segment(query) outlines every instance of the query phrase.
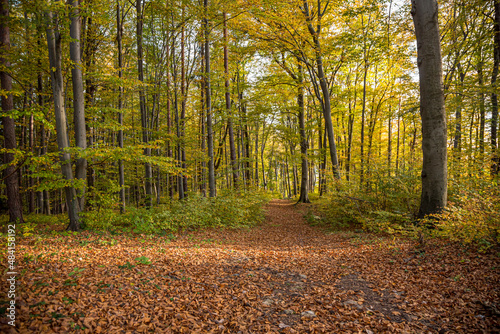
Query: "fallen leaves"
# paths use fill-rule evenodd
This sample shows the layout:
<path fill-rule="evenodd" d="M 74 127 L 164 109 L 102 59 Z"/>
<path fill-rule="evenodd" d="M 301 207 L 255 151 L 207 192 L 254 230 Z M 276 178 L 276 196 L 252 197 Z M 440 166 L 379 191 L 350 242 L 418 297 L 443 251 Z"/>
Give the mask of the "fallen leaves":
<path fill-rule="evenodd" d="M 429 332 L 450 331 L 461 333 L 500 331 L 498 314 L 499 300 L 499 260 L 495 254 L 476 254 L 454 245 L 437 242 L 428 244 L 422 252 L 414 253 L 414 243 L 369 235 L 328 234 L 304 223 L 302 209 L 292 206 L 290 202 L 277 200 L 270 203 L 266 222 L 252 229 L 230 230 L 209 229 L 181 235 L 173 241 L 164 237 L 146 237 L 105 236 L 87 232 L 63 238 L 46 237 L 21 241 L 18 265 L 20 269 L 17 332 L 146 333 L 154 332 L 173 333 L 331 333 Z M 0 330 L 9 330 L 8 326 L 2 323 Z M 6 282 L 1 281 L 3 292 Z"/>

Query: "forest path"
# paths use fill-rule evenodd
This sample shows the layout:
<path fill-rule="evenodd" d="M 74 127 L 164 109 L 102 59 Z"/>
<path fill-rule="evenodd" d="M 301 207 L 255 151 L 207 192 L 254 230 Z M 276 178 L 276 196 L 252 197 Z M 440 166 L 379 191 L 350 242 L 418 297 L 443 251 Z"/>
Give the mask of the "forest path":
<path fill-rule="evenodd" d="M 307 224 L 304 217 L 310 206 L 283 200 L 273 200 L 266 206 L 266 220 L 261 224 L 249 229 L 204 229 L 174 237 L 126 236 L 87 232 L 61 237 L 57 235 L 21 240 L 17 249 L 19 268 L 16 323 L 20 325 L 17 330 L 6 324 L 6 317 L 0 317 L 0 332 L 25 333 L 249 333 L 435 333 L 449 330 L 459 333 L 500 331 L 498 316 L 499 282 L 498 257 L 465 252 L 456 247 L 442 244 L 428 245 L 424 251 L 415 252 L 415 242 L 363 233 L 347 232 L 332 233 Z M 0 291 L 8 291 L 7 280 L 1 280 Z"/>

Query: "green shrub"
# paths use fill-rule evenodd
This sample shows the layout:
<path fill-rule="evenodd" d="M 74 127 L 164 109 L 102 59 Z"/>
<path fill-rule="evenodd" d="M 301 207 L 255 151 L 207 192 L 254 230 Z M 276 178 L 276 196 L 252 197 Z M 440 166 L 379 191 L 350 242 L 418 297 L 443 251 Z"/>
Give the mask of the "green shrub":
<path fill-rule="evenodd" d="M 192 230 L 197 228 L 216 227 L 242 227 L 254 225 L 263 219 L 263 204 L 269 199 L 261 192 L 246 192 L 241 194 L 229 192 L 222 192 L 218 197 L 211 198 L 204 197 L 196 193 L 190 193 L 184 200 L 169 200 L 165 205 L 149 209 L 127 208 L 127 212 L 121 215 L 114 211 L 114 217 L 109 219 L 115 227 L 120 226 L 128 229 L 135 233 L 146 234 L 158 233 L 165 234 L 182 230 Z"/>

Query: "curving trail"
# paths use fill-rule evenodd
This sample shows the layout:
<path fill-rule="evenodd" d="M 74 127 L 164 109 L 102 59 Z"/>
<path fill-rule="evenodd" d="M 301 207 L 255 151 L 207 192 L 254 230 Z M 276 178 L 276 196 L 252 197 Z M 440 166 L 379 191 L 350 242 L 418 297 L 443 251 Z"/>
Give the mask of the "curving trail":
<path fill-rule="evenodd" d="M 19 278 L 18 329 L 6 325 L 4 316 L 0 325 L 1 332 L 39 333 L 283 333 L 436 333 L 450 330 L 457 333 L 494 332 L 500 330 L 498 314 L 499 288 L 498 256 L 463 252 L 455 246 L 432 243 L 422 252 L 415 253 L 415 242 L 361 233 L 347 232 L 329 233 L 321 228 L 308 225 L 303 217 L 310 207 L 283 200 L 273 200 L 268 204 L 265 223 L 250 229 L 226 230 L 204 230 L 186 234 L 175 239 L 152 237 L 132 238 L 84 233 L 64 239 L 52 237 L 37 241 L 23 241 L 18 251 L 28 256 L 22 266 L 24 274 Z M 5 280 L 0 283 L 3 292 L 6 287 Z"/>

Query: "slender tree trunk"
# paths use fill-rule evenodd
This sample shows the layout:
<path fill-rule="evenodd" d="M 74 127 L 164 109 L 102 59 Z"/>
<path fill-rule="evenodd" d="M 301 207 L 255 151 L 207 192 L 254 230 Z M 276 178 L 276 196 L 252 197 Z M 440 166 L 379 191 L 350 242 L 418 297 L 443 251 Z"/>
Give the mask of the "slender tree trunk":
<path fill-rule="evenodd" d="M 73 64 L 71 71 L 72 75 L 74 120 L 75 134 L 75 142 L 77 147 L 82 151 L 86 149 L 87 145 L 85 117 L 82 69 L 80 41 L 81 25 L 81 21 L 79 4 L 79 0 L 69 0 L 69 5 L 72 7 L 70 17 L 71 17 L 70 34 L 71 39 L 70 46 L 70 57 Z M 86 181 L 87 171 L 87 161 L 83 158 L 78 158 L 76 162 L 75 178 Z M 84 210 L 85 188 L 77 189 L 77 194 L 80 205 L 80 209 Z"/>
<path fill-rule="evenodd" d="M 94 23 L 92 17 L 83 20 L 82 27 L 82 36 L 86 37 L 81 39 L 81 45 L 80 49 L 84 50 L 84 54 L 86 70 L 90 73 L 92 73 L 92 65 L 95 64 L 95 54 L 97 50 L 97 43 L 96 28 Z M 93 106 L 95 101 L 95 95 L 97 88 L 95 83 L 91 75 L 87 75 L 85 81 L 85 109 L 89 108 Z M 91 209 L 88 204 L 92 197 L 92 190 L 95 186 L 95 178 L 96 176 L 95 171 L 92 165 L 87 165 L 87 193 L 85 197 L 85 201 L 87 204 L 87 209 Z M 89 116 L 85 117 L 86 125 L 87 147 L 91 148 L 94 146 L 95 134 L 96 128 L 89 126 Z M 90 0 L 85 6 L 89 6 L 92 0 Z"/>
<path fill-rule="evenodd" d="M 397 173 L 399 169 L 400 143 L 400 128 L 401 118 L 400 114 L 401 110 L 401 98 L 399 98 L 398 108 L 397 125 L 397 134 L 396 153 L 396 158 L 395 167 L 396 173 Z"/>
<path fill-rule="evenodd" d="M 494 59 L 491 83 L 492 89 L 491 100 L 492 106 L 491 115 L 491 139 L 492 161 L 491 171 L 492 175 L 498 175 L 500 168 L 499 169 L 500 156 L 498 150 L 497 136 L 498 118 L 498 106 L 497 83 L 497 79 L 500 63 L 500 0 L 494 0 L 494 6 L 495 15 L 494 26 Z"/>
<path fill-rule="evenodd" d="M 462 103 L 463 85 L 465 74 L 460 64 L 458 64 L 458 70 L 460 81 L 458 84 L 456 100 L 455 119 L 454 149 L 454 159 L 457 164 L 456 169 L 458 176 L 460 173 L 459 169 L 460 164 L 462 145 Z"/>
<path fill-rule="evenodd" d="M 58 28 L 58 15 L 50 12 L 47 15 L 48 19 L 47 26 L 47 40 L 49 55 L 50 67 L 53 71 L 50 71 L 53 95 L 57 134 L 57 142 L 60 153 L 61 169 L 63 176 L 70 185 L 73 181 L 73 173 L 71 165 L 71 159 L 70 154 L 65 151 L 70 147 L 68 139 L 66 113 L 64 107 L 63 79 L 61 63 L 62 54 L 61 51 L 61 37 Z M 77 231 L 80 229 L 80 207 L 75 188 L 68 184 L 65 188 L 66 201 L 68 206 L 68 211 L 70 222 L 68 226 L 68 230 Z"/>
<path fill-rule="evenodd" d="M 259 183 L 259 153 L 258 155 L 259 147 L 259 123 L 257 122 L 255 122 L 255 150 L 254 148 L 255 156 L 255 186 L 258 187 Z"/>
<path fill-rule="evenodd" d="M 298 202 L 305 203 L 310 203 L 308 195 L 308 160 L 307 156 L 308 150 L 308 143 L 306 134 L 305 123 L 305 114 L 304 93 L 303 70 L 302 66 L 299 62 L 298 67 L 298 90 L 297 94 L 298 114 L 300 141 L 301 163 L 301 177 L 300 194 Z"/>
<path fill-rule="evenodd" d="M 389 106 L 389 110 L 388 127 L 388 140 L 387 159 L 388 175 L 390 178 L 391 174 L 391 170 L 392 150 L 392 121 L 391 106 Z"/>
<path fill-rule="evenodd" d="M 137 27 L 136 31 L 137 35 L 137 53 L 138 75 L 138 79 L 140 82 L 139 93 L 142 131 L 143 143 L 148 146 L 149 138 L 148 113 L 147 108 L 144 84 L 143 43 L 143 24 L 144 16 L 142 2 L 144 0 L 136 0 L 137 20 Z M 145 202 L 147 208 L 152 207 L 152 167 L 150 163 L 146 162 L 145 165 L 145 191 L 146 195 Z M 151 148 L 147 147 L 143 151 L 147 157 L 151 157 Z"/>
<path fill-rule="evenodd" d="M 21 197 L 19 191 L 18 167 L 13 164 L 14 158 L 14 151 L 17 146 L 16 142 L 15 123 L 14 119 L 5 115 L 2 119 L 3 127 L 4 147 L 6 151 L 3 157 L 3 164 L 8 165 L 4 170 L 4 178 L 6 186 L 7 198 L 7 202 L 9 209 L 9 222 L 16 223 L 24 223 Z M 6 70 L 10 68 L 10 46 L 9 5 L 8 0 L 1 0 L 0 5 L 0 62 Z M 2 90 L 7 93 L 2 94 L 1 102 L 4 115 L 10 114 L 13 109 L 13 97 L 11 93 L 12 89 L 12 78 L 9 73 L 5 71 L 0 71 L 0 81 Z"/>
<path fill-rule="evenodd" d="M 29 178 L 29 190 L 28 194 L 29 200 L 29 213 L 33 213 L 35 210 L 35 192 L 33 191 L 34 183 L 34 178 L 30 175 Z M 33 153 L 34 145 L 34 116 L 32 112 L 30 115 L 28 128 L 29 130 L 29 139 L 28 137 L 29 150 L 32 154 Z M 30 95 L 32 95 L 32 92 L 30 92 Z M 29 174 L 32 174 L 30 171 Z"/>
<path fill-rule="evenodd" d="M 228 52 L 227 20 L 227 15 L 224 11 L 223 15 L 224 25 L 223 33 L 224 39 L 224 62 L 225 84 L 225 94 L 226 110 L 228 117 L 230 156 L 232 173 L 233 177 L 233 184 L 236 189 L 238 186 L 238 169 L 236 157 L 236 153 L 234 137 L 233 121 L 231 109 L 230 89 L 229 80 Z"/>
<path fill-rule="evenodd" d="M 183 184 L 184 196 L 185 198 L 188 187 L 187 185 L 186 168 L 186 163 L 185 140 L 185 126 L 186 110 L 187 94 L 186 85 L 185 54 L 185 26 L 183 25 L 181 29 L 181 112 L 180 119 L 181 133 L 180 144 L 181 150 L 181 154 L 180 158 L 182 163 L 183 176 L 182 176 L 181 180 Z M 184 12 L 185 10 L 183 5 L 181 19 L 184 20 Z"/>
<path fill-rule="evenodd" d="M 206 85 L 206 79 L 204 75 L 200 83 L 201 112 L 200 119 L 201 149 L 203 156 L 205 156 L 206 146 L 206 124 L 205 122 L 206 118 L 205 113 L 206 107 L 205 103 L 206 101 L 205 97 Z M 204 158 L 201 164 L 201 171 L 200 190 L 206 198 L 206 163 Z M 204 73 L 205 70 L 205 55 L 205 47 L 203 43 L 200 51 L 201 68 Z"/>
<path fill-rule="evenodd" d="M 420 88 L 420 110 L 422 122 L 422 148 L 423 152 L 422 185 L 422 191 L 420 207 L 418 217 L 423 218 L 427 215 L 438 213 L 447 205 L 447 132 L 443 85 L 441 52 L 438 19 L 438 4 L 436 0 L 412 0 L 412 8 L 411 12 L 414 22 L 418 48 L 418 56 L 417 61 L 419 70 Z"/>
<path fill-rule="evenodd" d="M 177 76 L 175 67 L 173 72 L 174 76 L 174 102 L 175 116 L 176 132 L 177 140 L 175 153 L 178 166 L 181 171 L 177 176 L 176 181 L 178 194 L 181 201 L 185 197 L 184 186 L 182 171 L 182 160 L 181 162 L 182 150 L 181 143 L 182 133 L 179 114 L 177 84 Z M 172 54 L 175 54 L 174 50 Z"/>
<path fill-rule="evenodd" d="M 360 149 L 360 187 L 363 187 L 364 179 L 365 162 L 364 159 L 364 150 L 365 128 L 366 103 L 366 85 L 368 68 L 369 68 L 367 56 L 365 55 L 364 63 L 365 63 L 364 67 L 363 88 L 362 108 L 361 123 L 361 132 L 360 136 L 361 140 Z M 365 48 L 366 50 L 366 45 Z"/>
<path fill-rule="evenodd" d="M 208 0 L 204 0 L 204 5 L 205 15 L 204 19 L 205 45 L 205 76 L 206 100 L 207 122 L 207 141 L 209 161 L 209 171 L 208 175 L 209 187 L 209 197 L 215 197 L 216 195 L 215 172 L 214 167 L 213 138 L 212 109 L 211 100 L 211 91 L 210 68 L 210 54 L 209 35 L 208 12 Z"/>
<path fill-rule="evenodd" d="M 117 30 L 118 64 L 118 76 L 120 81 L 118 101 L 118 120 L 120 127 L 118 134 L 118 144 L 121 150 L 124 146 L 123 131 L 123 99 L 124 89 L 121 82 L 123 75 L 123 52 L 122 47 L 123 25 L 121 18 L 120 0 L 117 0 L 117 13 L 116 11 L 117 19 Z M 120 212 L 124 213 L 126 208 L 125 199 L 124 172 L 124 166 L 123 161 L 121 158 L 118 162 L 119 175 L 120 197 Z"/>
<path fill-rule="evenodd" d="M 483 70 L 482 47 L 479 47 L 478 54 L 479 58 L 477 66 L 478 84 L 480 89 L 479 98 L 480 119 L 479 140 L 479 149 L 481 156 L 481 161 L 484 162 L 485 142 L 484 143 L 485 131 L 485 101 L 484 86 L 483 88 L 484 83 Z"/>
<path fill-rule="evenodd" d="M 331 158 L 333 175 L 336 179 L 340 179 L 340 174 L 339 170 L 338 159 L 332 120 L 331 115 L 331 110 L 330 93 L 326 77 L 324 73 L 323 62 L 321 52 L 321 46 L 319 38 L 321 30 L 321 16 L 323 15 L 318 13 L 322 11 L 320 7 L 320 1 L 318 1 L 317 16 L 317 29 L 315 30 L 312 25 L 312 17 L 309 8 L 308 2 L 304 0 L 302 10 L 306 17 L 309 32 L 313 39 L 315 51 L 317 73 L 323 98 L 323 102 L 322 106 L 329 146 L 330 160 Z M 326 11 L 326 7 L 324 11 Z"/>

